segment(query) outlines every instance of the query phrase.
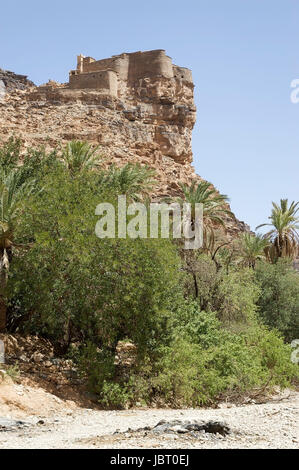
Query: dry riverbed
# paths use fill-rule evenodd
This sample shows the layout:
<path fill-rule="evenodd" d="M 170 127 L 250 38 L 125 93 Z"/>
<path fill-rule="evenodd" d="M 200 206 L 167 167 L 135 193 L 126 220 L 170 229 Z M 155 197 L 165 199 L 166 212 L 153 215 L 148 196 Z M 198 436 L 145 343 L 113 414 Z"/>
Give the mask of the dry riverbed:
<path fill-rule="evenodd" d="M 117 449 L 136 448 L 273 448 L 299 448 L 299 393 L 294 391 L 286 391 L 284 396 L 276 397 L 264 404 L 249 404 L 238 406 L 230 404 L 220 404 L 217 409 L 183 409 L 179 410 L 163 409 L 137 409 L 122 411 L 104 411 L 75 407 L 61 404 L 54 413 L 49 412 L 29 415 L 14 410 L 9 414 L 4 415 L 0 405 L 0 448 L 113 448 Z M 180 432 L 166 431 L 158 434 L 148 429 L 136 431 L 141 428 L 155 426 L 160 420 L 184 422 L 216 422 L 225 423 L 231 431 L 226 435 L 204 431 L 198 432 L 182 432 L 178 426 Z M 21 419 L 20 424 L 13 420 Z"/>

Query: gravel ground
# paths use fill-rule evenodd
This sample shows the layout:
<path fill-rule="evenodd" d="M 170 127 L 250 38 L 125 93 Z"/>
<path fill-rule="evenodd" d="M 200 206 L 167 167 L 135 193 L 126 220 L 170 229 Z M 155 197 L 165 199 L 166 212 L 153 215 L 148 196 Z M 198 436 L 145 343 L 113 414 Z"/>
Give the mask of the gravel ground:
<path fill-rule="evenodd" d="M 0 432 L 0 448 L 113 448 L 117 449 L 136 448 L 267 448 L 299 448 L 299 392 L 291 392 L 288 397 L 263 404 L 250 404 L 238 406 L 223 403 L 218 409 L 183 409 L 179 410 L 161 409 L 138 409 L 123 411 L 100 411 L 88 409 L 81 409 L 73 411 L 66 410 L 53 417 L 29 416 L 24 420 L 29 425 L 21 429 Z M 155 426 L 161 419 L 172 420 L 209 420 L 225 422 L 231 428 L 231 433 L 225 437 L 218 435 L 203 432 L 197 438 L 184 434 L 167 434 L 156 436 L 149 432 L 134 432 L 127 429 L 135 430 L 147 426 Z"/>

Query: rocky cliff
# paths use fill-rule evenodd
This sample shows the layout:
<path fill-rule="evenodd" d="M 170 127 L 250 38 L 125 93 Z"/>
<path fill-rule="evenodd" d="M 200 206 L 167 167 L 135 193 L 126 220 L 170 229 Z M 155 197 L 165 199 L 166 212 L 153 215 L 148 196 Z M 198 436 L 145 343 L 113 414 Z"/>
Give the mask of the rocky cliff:
<path fill-rule="evenodd" d="M 23 87 L 7 85 L 6 91 L 10 91 L 0 101 L 0 141 L 12 135 L 20 136 L 25 146 L 45 146 L 48 150 L 72 139 L 86 140 L 99 146 L 107 162 L 122 165 L 129 161 L 149 165 L 155 169 L 157 174 L 156 197 L 179 194 L 179 182 L 190 183 L 192 179 L 198 178 L 191 164 L 193 157 L 191 143 L 192 130 L 196 119 L 196 110 L 193 97 L 194 86 L 190 70 L 172 64 L 171 59 L 161 50 L 142 53 L 125 54 L 98 61 L 90 57 L 78 56 L 77 69 L 70 72 L 70 83 L 60 84 L 51 81 L 45 85 L 36 87 L 26 81 Z M 229 228 L 232 233 L 246 229 L 245 224 L 231 219 Z"/>
<path fill-rule="evenodd" d="M 5 93 L 10 92 L 17 89 L 24 90 L 29 87 L 35 86 L 33 82 L 27 79 L 27 76 L 23 75 L 18 75 L 10 71 L 7 71 L 0 68 L 0 94 L 4 95 Z"/>

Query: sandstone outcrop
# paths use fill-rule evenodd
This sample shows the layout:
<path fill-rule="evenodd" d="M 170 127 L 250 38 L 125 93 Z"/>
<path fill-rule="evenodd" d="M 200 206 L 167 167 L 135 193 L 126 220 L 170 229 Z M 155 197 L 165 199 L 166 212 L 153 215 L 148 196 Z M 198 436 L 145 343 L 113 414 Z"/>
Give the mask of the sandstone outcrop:
<path fill-rule="evenodd" d="M 10 92 L 16 89 L 25 90 L 26 88 L 34 86 L 33 82 L 27 79 L 27 76 L 23 75 L 18 75 L 10 71 L 2 70 L 0 67 L 0 95 L 6 93 L 6 92 Z"/>
<path fill-rule="evenodd" d="M 72 139 L 86 140 L 99 146 L 107 164 L 123 165 L 127 162 L 137 162 L 151 166 L 156 170 L 157 184 L 154 192 L 156 198 L 179 194 L 179 182 L 189 182 L 194 179 L 198 178 L 191 164 L 193 158 L 191 143 L 192 131 L 196 118 L 196 111 L 193 95 L 194 86 L 191 71 L 173 64 L 171 58 L 166 55 L 164 50 L 151 51 L 123 54 L 99 61 L 90 57 L 78 56 L 77 69 L 70 72 L 69 83 L 61 84 L 51 81 L 44 85 L 37 87 L 33 86 L 13 87 L 0 102 L 0 140 L 4 140 L 13 135 L 20 136 L 25 147 L 42 146 L 51 149 Z M 244 224 L 232 219 L 230 224 L 232 232 L 246 229 Z"/>

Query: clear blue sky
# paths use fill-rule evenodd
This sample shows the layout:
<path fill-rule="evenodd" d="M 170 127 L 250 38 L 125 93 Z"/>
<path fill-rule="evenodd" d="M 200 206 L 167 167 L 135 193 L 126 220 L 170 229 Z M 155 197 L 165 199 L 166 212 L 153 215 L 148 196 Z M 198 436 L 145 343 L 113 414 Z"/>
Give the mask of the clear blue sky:
<path fill-rule="evenodd" d="M 0 22 L 0 67 L 29 75 L 30 79 L 39 84 L 49 80 L 67 81 L 69 70 L 75 67 L 77 54 L 82 53 L 99 59 L 123 52 L 164 48 L 177 64 L 192 68 L 195 85 L 195 98 L 198 109 L 198 121 L 193 133 L 194 167 L 200 175 L 213 182 L 220 191 L 230 196 L 232 208 L 238 217 L 250 224 L 252 228 L 265 221 L 269 214 L 272 200 L 278 201 L 282 197 L 298 200 L 299 162 L 299 106 L 290 102 L 290 82 L 299 76 L 299 0 L 165 0 L 137 1 L 65 0 L 39 1 L 2 2 Z"/>

